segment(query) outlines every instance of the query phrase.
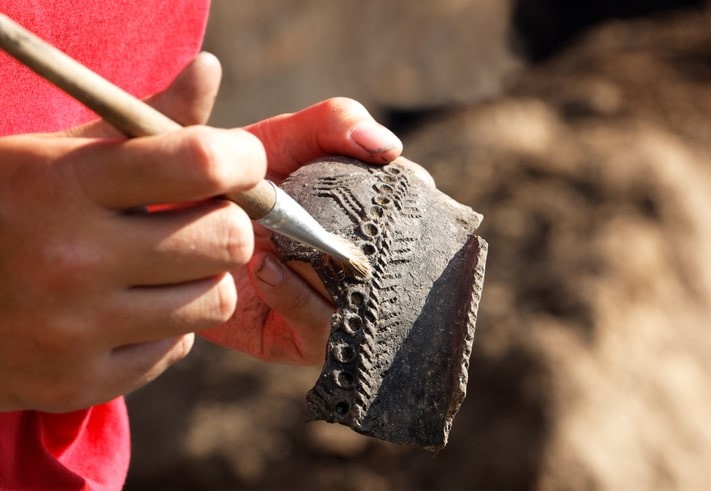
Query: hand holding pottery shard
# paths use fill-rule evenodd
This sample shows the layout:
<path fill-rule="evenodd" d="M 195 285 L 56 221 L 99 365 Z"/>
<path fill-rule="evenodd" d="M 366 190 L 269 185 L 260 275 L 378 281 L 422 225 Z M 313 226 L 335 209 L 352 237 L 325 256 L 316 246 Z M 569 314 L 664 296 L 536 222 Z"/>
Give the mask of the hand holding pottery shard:
<path fill-rule="evenodd" d="M 336 306 L 322 374 L 307 397 L 307 419 L 342 423 L 360 433 L 393 442 L 437 450 L 446 445 L 452 422 L 465 396 L 477 312 L 483 281 L 487 243 L 474 234 L 482 219 L 481 215 L 426 184 L 407 167 L 396 163 L 383 166 L 374 166 L 339 157 L 316 162 L 301 168 L 285 181 L 282 187 L 316 218 L 326 229 L 349 239 L 360 246 L 372 263 L 372 274 L 366 278 L 357 278 L 346 274 L 322 254 L 283 237 L 274 238 L 283 259 L 306 261 L 312 265 L 325 285 Z"/>

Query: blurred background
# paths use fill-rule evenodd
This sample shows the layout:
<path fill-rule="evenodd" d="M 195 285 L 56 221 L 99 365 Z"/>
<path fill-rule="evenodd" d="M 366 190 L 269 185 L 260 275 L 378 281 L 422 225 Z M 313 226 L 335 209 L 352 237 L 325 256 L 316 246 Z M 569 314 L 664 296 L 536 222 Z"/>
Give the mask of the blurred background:
<path fill-rule="evenodd" d="M 321 370 L 268 365 L 200 342 L 189 357 L 154 383 L 128 397 L 133 428 L 133 461 L 126 490 L 327 490 L 332 491 L 491 490 L 706 490 L 711 482 L 711 58 L 711 4 L 700 0 L 578 0 L 346 0 L 335 2 L 272 0 L 214 0 L 205 49 L 216 53 L 224 63 L 225 77 L 213 124 L 234 127 L 283 112 L 292 112 L 331 96 L 353 96 L 404 139 L 406 155 L 428 168 L 442 190 L 486 216 L 480 234 L 491 244 L 471 366 L 468 395 L 454 423 L 448 446 L 436 455 L 363 437 L 337 425 L 303 422 L 304 398 Z"/>

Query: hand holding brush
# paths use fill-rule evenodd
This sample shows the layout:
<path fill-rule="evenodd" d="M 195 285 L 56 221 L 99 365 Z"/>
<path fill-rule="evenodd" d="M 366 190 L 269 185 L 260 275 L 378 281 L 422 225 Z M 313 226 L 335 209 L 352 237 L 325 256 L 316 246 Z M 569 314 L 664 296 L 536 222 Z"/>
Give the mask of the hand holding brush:
<path fill-rule="evenodd" d="M 6 16 L 0 14 L 0 46 L 14 57 L 88 107 L 128 137 L 148 136 L 166 133 L 180 129 L 181 125 L 129 94 L 20 26 Z M 264 180 L 251 189 L 226 196 L 241 206 L 252 218 L 271 230 L 288 236 L 328 254 L 350 272 L 362 276 L 368 275 L 370 266 L 366 257 L 358 248 L 344 239 L 327 232 L 297 203 L 272 183 Z"/>
<path fill-rule="evenodd" d="M 150 104 L 189 126 L 152 136 L 126 139 L 102 120 L 50 134 L 27 134 L 0 138 L 0 296 L 0 360 L 14 370 L 0 369 L 0 411 L 26 408 L 66 411 L 104 401 L 142 386 L 189 352 L 194 331 L 219 343 L 269 361 L 305 364 L 321 363 L 333 307 L 278 260 L 271 260 L 267 241 L 258 235 L 255 247 L 251 225 L 241 207 L 223 199 L 206 199 L 250 188 L 262 180 L 267 162 L 270 176 L 279 181 L 302 163 L 331 154 L 343 154 L 375 163 L 389 161 L 400 155 L 400 143 L 372 120 L 362 106 L 348 99 L 330 99 L 299 112 L 267 119 L 242 129 L 222 130 L 201 126 L 208 117 L 219 80 L 219 63 L 210 55 L 199 55 L 166 91 L 151 98 Z M 194 201 L 197 206 L 146 214 L 127 214 L 123 211 L 146 204 Z M 206 140 L 217 144 L 213 155 L 202 154 Z M 2 36 L 7 42 L 7 19 L 0 16 Z"/>

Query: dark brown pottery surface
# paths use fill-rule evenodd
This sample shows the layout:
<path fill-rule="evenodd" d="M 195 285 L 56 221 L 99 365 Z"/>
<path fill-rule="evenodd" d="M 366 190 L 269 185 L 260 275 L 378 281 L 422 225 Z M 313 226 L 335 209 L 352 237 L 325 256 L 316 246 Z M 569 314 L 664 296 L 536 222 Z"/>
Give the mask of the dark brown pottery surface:
<path fill-rule="evenodd" d="M 360 433 L 393 442 L 436 450 L 445 447 L 453 419 L 466 394 L 468 364 L 473 342 L 476 316 L 482 286 L 487 245 L 475 232 L 482 219 L 481 215 L 455 201 L 418 178 L 409 168 L 395 163 L 384 166 L 374 166 L 343 158 L 332 158 L 305 166 L 287 179 L 282 187 L 303 206 L 329 231 L 350 239 L 366 253 L 374 270 L 368 278 L 358 278 L 346 273 L 324 255 L 285 238 L 274 238 L 283 259 L 306 261 L 313 266 L 337 306 L 322 373 L 307 397 L 307 419 L 343 423 Z"/>

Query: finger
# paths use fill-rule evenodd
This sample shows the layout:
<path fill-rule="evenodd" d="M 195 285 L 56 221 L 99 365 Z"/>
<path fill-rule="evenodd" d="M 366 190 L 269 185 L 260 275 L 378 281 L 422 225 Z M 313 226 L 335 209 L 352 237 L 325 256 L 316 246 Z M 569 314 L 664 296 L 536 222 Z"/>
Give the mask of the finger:
<path fill-rule="evenodd" d="M 139 388 L 157 377 L 170 366 L 185 357 L 192 348 L 194 341 L 194 334 L 189 334 L 153 342 L 127 345 L 101 354 L 99 358 L 91 360 L 90 364 L 82 367 L 77 373 L 66 374 L 48 384 L 45 377 L 41 392 L 43 398 L 32 404 L 33 407 L 52 413 L 64 413 L 85 408 L 111 400 Z"/>
<path fill-rule="evenodd" d="M 168 89 L 148 99 L 147 103 L 184 126 L 207 123 L 214 106 L 217 97 L 222 76 L 222 69 L 219 59 L 211 53 L 201 52 L 178 76 Z"/>
<path fill-rule="evenodd" d="M 110 234 L 113 250 L 120 251 L 122 267 L 116 271 L 116 282 L 129 286 L 152 286 L 181 283 L 215 275 L 241 267 L 249 261 L 254 249 L 254 237 L 251 220 L 244 211 L 232 202 L 221 200 L 214 200 L 192 207 L 140 215 L 124 215 L 117 217 L 116 232 Z M 130 229 L 130 234 L 124 232 Z"/>
<path fill-rule="evenodd" d="M 258 136 L 263 143 L 267 152 L 270 172 L 275 179 L 284 178 L 300 166 L 313 159 L 332 154 L 344 155 L 374 163 L 387 163 L 399 156 L 402 151 L 402 143 L 395 135 L 382 125 L 378 124 L 361 104 L 349 98 L 333 98 L 312 106 L 297 113 L 280 115 L 246 127 L 246 129 Z"/>
<path fill-rule="evenodd" d="M 232 274 L 222 275 L 182 284 L 157 287 L 140 287 L 127 290 L 115 300 L 114 310 L 122 321 L 123 328 L 108 336 L 113 346 L 149 342 L 197 331 L 222 324 L 233 315 L 237 302 L 237 292 Z"/>
<path fill-rule="evenodd" d="M 325 298 L 311 288 L 309 284 L 279 261 L 276 257 L 269 253 L 256 258 L 250 263 L 249 272 L 256 290 L 260 297 L 273 311 L 266 323 L 262 334 L 263 340 L 262 344 L 265 358 L 276 361 L 304 364 L 317 364 L 323 361 L 327 341 L 330 330 L 330 320 L 335 308 Z"/>
<path fill-rule="evenodd" d="M 75 166 L 75 173 L 83 189 L 95 203 L 114 209 L 126 209 L 146 205 L 199 200 L 231 192 L 242 191 L 253 187 L 263 178 L 266 171 L 266 155 L 261 142 L 250 133 L 240 129 L 226 130 L 194 125 L 165 135 L 138 138 L 122 141 L 104 141 L 83 147 L 72 154 L 71 164 Z"/>
<path fill-rule="evenodd" d="M 194 334 L 184 335 L 147 343 L 134 344 L 120 347 L 110 352 L 105 363 L 101 367 L 99 375 L 104 382 L 101 387 L 107 386 L 112 387 L 111 394 L 107 399 L 128 393 L 141 387 L 155 379 L 173 364 L 185 358 L 194 344 Z"/>
<path fill-rule="evenodd" d="M 188 65 L 181 72 L 167 89 L 147 99 L 147 103 L 184 126 L 206 123 L 213 108 L 219 88 L 222 73 L 222 69 L 218 59 L 210 53 L 202 52 Z M 124 135 L 105 121 L 99 120 L 70 129 L 67 133 L 71 136 L 98 137 L 120 137 Z"/>

